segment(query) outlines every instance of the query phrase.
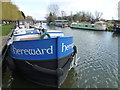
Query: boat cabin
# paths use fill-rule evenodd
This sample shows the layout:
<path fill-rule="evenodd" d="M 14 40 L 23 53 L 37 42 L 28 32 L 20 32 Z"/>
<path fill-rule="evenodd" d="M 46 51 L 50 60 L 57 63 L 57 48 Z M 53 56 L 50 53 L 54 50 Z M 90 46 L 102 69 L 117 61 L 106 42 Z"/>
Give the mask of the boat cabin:
<path fill-rule="evenodd" d="M 56 30 L 47 30 L 35 28 L 31 28 L 27 29 L 28 28 L 23 28 L 19 29 L 21 28 L 16 28 L 14 31 L 13 37 L 13 41 L 29 40 L 45 39 L 51 38 L 62 37 L 64 36 L 63 32 Z"/>
<path fill-rule="evenodd" d="M 18 26 L 21 28 L 33 28 L 34 24 L 34 20 L 32 19 L 20 19 L 22 20 L 18 20 Z"/>
<path fill-rule="evenodd" d="M 106 22 L 102 21 L 99 21 L 95 23 L 95 29 L 100 30 L 106 30 L 107 29 L 107 25 Z"/>

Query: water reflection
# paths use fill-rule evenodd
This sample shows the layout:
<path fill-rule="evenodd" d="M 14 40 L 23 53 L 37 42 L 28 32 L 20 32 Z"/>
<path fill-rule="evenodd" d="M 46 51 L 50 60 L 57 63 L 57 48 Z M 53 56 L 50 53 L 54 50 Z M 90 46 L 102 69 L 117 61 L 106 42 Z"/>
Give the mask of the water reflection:
<path fill-rule="evenodd" d="M 67 77 L 65 81 L 64 80 L 64 84 L 61 85 L 61 88 L 75 88 L 74 84 L 72 84 L 76 82 L 76 81 L 74 77 L 75 77 L 77 73 L 75 71 L 73 67 L 69 72 Z"/>
<path fill-rule="evenodd" d="M 119 32 L 115 32 L 111 35 L 114 37 L 120 37 L 120 32 L 118 33 Z"/>
<path fill-rule="evenodd" d="M 19 74 L 12 73 L 10 69 L 7 68 L 7 72 L 3 73 L 3 88 L 6 88 L 10 90 L 14 88 L 17 88 L 15 89 L 20 88 L 50 88 L 52 87 L 47 87 L 33 83 L 18 75 Z"/>

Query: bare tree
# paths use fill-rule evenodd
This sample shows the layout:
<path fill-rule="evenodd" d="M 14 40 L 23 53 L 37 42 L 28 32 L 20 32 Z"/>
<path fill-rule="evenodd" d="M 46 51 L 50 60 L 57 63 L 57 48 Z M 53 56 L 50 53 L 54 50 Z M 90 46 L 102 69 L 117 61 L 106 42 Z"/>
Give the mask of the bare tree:
<path fill-rule="evenodd" d="M 48 13 L 50 13 L 54 16 L 57 17 L 58 16 L 59 8 L 57 4 L 50 4 L 48 7 Z"/>
<path fill-rule="evenodd" d="M 101 19 L 101 18 L 103 14 L 102 12 L 95 11 L 95 19 L 97 20 Z"/>
<path fill-rule="evenodd" d="M 70 15 L 70 21 L 73 21 L 73 12 L 71 10 Z"/>
<path fill-rule="evenodd" d="M 87 16 L 85 11 L 80 11 L 76 13 L 77 19 L 79 21 L 86 21 L 86 16 Z"/>
<path fill-rule="evenodd" d="M 88 11 L 86 13 L 86 17 L 87 21 L 91 21 L 94 17 L 92 13 Z"/>
<path fill-rule="evenodd" d="M 62 10 L 61 12 L 61 16 L 63 20 L 66 15 L 66 12 Z"/>
<path fill-rule="evenodd" d="M 57 4 L 50 4 L 47 9 L 48 9 L 48 14 L 47 12 L 46 18 L 49 23 L 55 21 L 53 20 L 57 19 L 59 11 L 59 8 Z"/>

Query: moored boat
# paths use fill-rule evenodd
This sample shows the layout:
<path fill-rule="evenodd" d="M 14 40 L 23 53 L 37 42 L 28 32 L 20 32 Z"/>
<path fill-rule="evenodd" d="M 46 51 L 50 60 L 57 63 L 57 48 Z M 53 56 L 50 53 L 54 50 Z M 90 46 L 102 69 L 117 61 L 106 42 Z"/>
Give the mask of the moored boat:
<path fill-rule="evenodd" d="M 6 57 L 5 58 L 7 62 L 10 69 L 17 73 L 23 77 L 33 82 L 43 85 L 55 87 L 59 87 L 64 81 L 67 76 L 71 63 L 74 61 L 73 57 L 75 56 L 76 52 L 76 48 L 73 42 L 73 37 L 65 37 L 63 33 L 64 32 L 53 30 L 43 30 L 40 28 L 16 28 L 13 33 L 13 34 L 9 39 L 7 44 L 8 48 Z"/>
<path fill-rule="evenodd" d="M 113 32 L 120 32 L 120 27 L 116 27 L 112 29 L 115 31 Z"/>
<path fill-rule="evenodd" d="M 74 28 L 82 29 L 89 30 L 98 30 L 98 31 L 102 30 L 103 31 L 107 29 L 107 24 L 106 23 L 102 21 L 99 21 L 94 24 L 79 24 L 75 23 L 71 24 L 71 26 L 69 27 Z"/>
<path fill-rule="evenodd" d="M 64 28 L 69 26 L 68 25 L 69 21 L 67 20 L 55 20 L 54 23 L 55 27 L 56 26 Z"/>
<path fill-rule="evenodd" d="M 113 31 L 116 32 L 120 32 L 120 26 L 116 25 L 113 26 Z"/>
<path fill-rule="evenodd" d="M 71 24 L 70 28 L 71 27 L 72 28 L 83 29 L 90 30 L 94 30 L 95 29 L 95 25 L 93 24 Z"/>

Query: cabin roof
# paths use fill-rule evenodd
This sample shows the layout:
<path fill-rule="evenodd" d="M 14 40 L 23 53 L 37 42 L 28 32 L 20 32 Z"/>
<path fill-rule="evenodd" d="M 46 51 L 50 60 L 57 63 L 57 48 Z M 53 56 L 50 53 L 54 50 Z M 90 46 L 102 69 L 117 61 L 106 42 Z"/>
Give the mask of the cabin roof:
<path fill-rule="evenodd" d="M 107 23 L 103 21 L 97 21 L 99 22 L 95 22 L 98 23 Z"/>

